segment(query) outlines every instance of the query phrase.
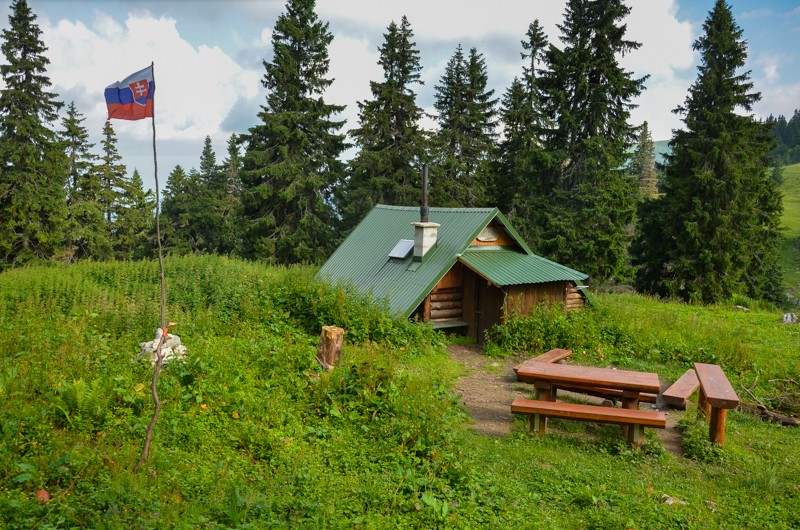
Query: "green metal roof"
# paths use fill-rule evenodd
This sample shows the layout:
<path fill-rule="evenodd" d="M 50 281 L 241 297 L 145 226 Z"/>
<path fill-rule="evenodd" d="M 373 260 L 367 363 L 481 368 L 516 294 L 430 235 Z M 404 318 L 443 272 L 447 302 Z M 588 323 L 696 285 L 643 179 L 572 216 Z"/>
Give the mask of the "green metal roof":
<path fill-rule="evenodd" d="M 534 254 L 527 254 L 512 250 L 473 248 L 467 250 L 460 256 L 460 260 L 470 268 L 497 286 L 543 283 L 548 282 L 570 280 L 578 282 L 587 279 L 587 275 Z"/>
<path fill-rule="evenodd" d="M 519 257 L 527 258 L 525 278 L 534 278 L 534 264 L 541 262 L 549 273 L 540 273 L 542 278 L 554 278 L 561 272 L 560 280 L 585 279 L 582 274 L 534 255 L 498 208 L 430 208 L 429 222 L 439 223 L 437 242 L 424 256 L 422 263 L 414 262 L 412 254 L 405 258 L 390 258 L 389 254 L 400 239 L 414 239 L 414 223 L 419 221 L 419 207 L 409 207 L 377 205 L 358 225 L 321 268 L 316 276 L 332 282 L 346 282 L 372 294 L 375 299 L 388 301 L 391 311 L 408 317 L 460 257 L 469 265 L 463 256 L 498 253 L 517 255 L 506 260 L 513 260 Z M 520 252 L 496 249 L 465 252 L 474 239 L 495 218 L 518 244 Z M 492 272 L 500 270 L 500 265 L 487 266 Z"/>

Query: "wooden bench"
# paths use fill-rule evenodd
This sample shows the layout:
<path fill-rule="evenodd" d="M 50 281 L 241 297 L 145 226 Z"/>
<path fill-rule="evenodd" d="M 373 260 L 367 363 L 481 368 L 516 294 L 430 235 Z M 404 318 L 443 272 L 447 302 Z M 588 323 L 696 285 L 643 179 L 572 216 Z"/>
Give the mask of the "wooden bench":
<path fill-rule="evenodd" d="M 518 365 L 513 368 L 515 375 L 521 367 L 528 363 L 536 362 L 553 363 L 558 363 L 568 356 L 572 355 L 572 351 L 564 349 L 554 348 L 547 352 L 538 356 L 525 361 L 519 365 Z"/>
<path fill-rule="evenodd" d="M 621 400 L 624 396 L 624 391 L 619 389 L 605 388 L 587 386 L 564 384 L 558 384 L 553 386 L 559 390 L 564 390 L 593 396 L 616 401 Z M 643 392 L 639 394 L 639 402 L 656 403 L 657 399 L 657 394 Z"/>
<path fill-rule="evenodd" d="M 512 413 L 530 415 L 530 426 L 531 432 L 536 432 L 541 435 L 545 434 L 546 423 L 543 419 L 549 417 L 592 422 L 617 424 L 632 427 L 627 429 L 627 440 L 632 447 L 638 447 L 644 442 L 644 427 L 666 428 L 666 418 L 663 412 L 633 409 L 615 408 L 580 404 L 524 399 L 518 398 L 512 403 L 511 408 Z"/>
<path fill-rule="evenodd" d="M 661 394 L 667 406 L 684 410 L 686 409 L 689 397 L 697 390 L 700 385 L 695 369 L 689 369 L 676 381 L 666 390 Z"/>
<path fill-rule="evenodd" d="M 736 393 L 730 384 L 720 366 L 712 364 L 695 363 L 695 370 L 700 386 L 700 393 L 698 403 L 698 414 L 708 418 L 710 427 L 710 440 L 719 444 L 724 445 L 726 418 L 726 411 L 737 407 L 740 401 Z"/>

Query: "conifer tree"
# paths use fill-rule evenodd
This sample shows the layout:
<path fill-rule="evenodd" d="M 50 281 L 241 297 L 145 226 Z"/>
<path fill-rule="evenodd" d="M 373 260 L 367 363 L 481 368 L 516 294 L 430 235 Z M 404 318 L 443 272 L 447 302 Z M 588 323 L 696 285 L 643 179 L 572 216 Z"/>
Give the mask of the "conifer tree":
<path fill-rule="evenodd" d="M 194 185 L 182 166 L 176 165 L 170 173 L 163 194 L 161 212 L 163 247 L 167 253 L 180 255 L 189 253 L 194 250 L 194 239 L 191 233 L 191 223 L 194 212 L 192 210 L 192 200 Z"/>
<path fill-rule="evenodd" d="M 61 138 L 68 161 L 66 179 L 68 217 L 67 222 L 67 249 L 74 249 L 74 258 L 91 258 L 97 260 L 104 260 L 111 257 L 111 245 L 99 198 L 101 186 L 96 165 L 98 157 L 90 151 L 95 146 L 89 142 L 89 133 L 83 125 L 85 117 L 77 111 L 73 101 L 68 105 L 66 115 L 62 121 Z"/>
<path fill-rule="evenodd" d="M 683 118 L 685 128 L 674 132 L 671 142 L 672 152 L 666 159 L 663 196 L 643 204 L 641 226 L 633 254 L 638 265 L 637 288 L 647 292 L 705 303 L 721 301 L 735 294 L 748 294 L 765 298 L 777 298 L 775 291 L 781 287 L 776 263 L 781 203 L 769 166 L 768 152 L 772 148 L 769 125 L 760 123 L 748 114 L 761 95 L 752 90 L 749 72 L 742 72 L 748 51 L 742 31 L 733 18 L 730 7 L 724 0 L 718 0 L 703 26 L 703 33 L 694 44 L 701 58 L 697 79 L 690 88 L 685 103 L 676 110 Z"/>
<path fill-rule="evenodd" d="M 238 253 L 240 249 L 239 239 L 240 233 L 238 223 L 241 212 L 241 202 L 242 186 L 240 178 L 240 167 L 241 163 L 239 147 L 240 143 L 238 136 L 233 133 L 227 142 L 227 158 L 223 161 L 222 168 L 225 180 L 225 191 L 221 214 L 222 220 L 222 232 L 219 252 L 223 254 Z"/>
<path fill-rule="evenodd" d="M 523 77 L 514 79 L 502 98 L 500 112 L 500 121 L 503 125 L 503 133 L 494 157 L 494 204 L 507 214 L 524 238 L 535 247 L 541 240 L 540 229 L 543 223 L 541 216 L 547 211 L 549 198 L 553 186 L 550 182 L 552 173 L 552 157 L 544 148 L 544 143 L 550 124 L 544 106 L 543 75 L 546 65 L 547 38 L 538 20 L 534 20 L 529 26 L 522 44 L 521 58 L 527 62 L 523 69 Z"/>
<path fill-rule="evenodd" d="M 399 25 L 392 21 L 385 34 L 378 63 L 383 67 L 384 77 L 382 82 L 370 81 L 372 99 L 359 103 L 359 127 L 350 132 L 360 150 L 351 162 L 349 179 L 339 197 L 345 229 L 353 228 L 375 204 L 406 205 L 419 204 L 421 196 L 420 173 L 421 163 L 426 153 L 428 140 L 418 124 L 423 112 L 417 104 L 413 85 L 422 84 L 420 77 L 420 58 L 409 21 L 403 16 Z"/>
<path fill-rule="evenodd" d="M 541 248 L 553 259 L 587 272 L 595 281 L 622 278 L 628 273 L 628 248 L 634 214 L 637 182 L 625 170 L 635 131 L 629 123 L 631 100 L 641 93 L 645 78 L 636 79 L 619 65 L 619 57 L 639 47 L 639 43 L 625 39 L 626 25 L 621 22 L 631 10 L 620 0 L 568 0 L 563 24 L 559 25 L 563 49 L 552 46 L 547 53 L 549 68 L 544 78 L 547 108 L 555 123 L 547 135 L 546 149 L 559 161 L 551 178 L 555 181 L 551 192 Z"/>
<path fill-rule="evenodd" d="M 46 71 L 49 61 L 45 55 L 47 49 L 41 41 L 41 31 L 35 22 L 36 17 L 25 0 L 14 0 L 11 5 L 8 27 L 2 31 L 2 43 L 0 47 L 6 62 L 0 65 L 0 73 L 4 86 L 0 92 L 0 268 L 35 259 L 48 259 L 62 249 L 66 216 L 65 173 L 66 161 L 62 147 L 54 130 L 58 110 L 62 105 L 57 99 L 57 95 L 48 91 L 51 83 Z"/>
<path fill-rule="evenodd" d="M 141 259 L 153 255 L 152 250 L 155 243 L 149 239 L 154 229 L 155 213 L 155 198 L 151 190 L 145 192 L 142 179 L 138 171 L 134 169 L 133 175 L 127 184 L 125 193 L 120 198 L 120 206 L 114 224 L 114 255 L 116 259 L 124 260 Z"/>
<path fill-rule="evenodd" d="M 106 120 L 102 133 L 100 162 L 97 168 L 100 178 L 100 192 L 98 197 L 106 224 L 106 230 L 111 233 L 115 216 L 120 207 L 120 198 L 124 193 L 126 186 L 126 167 L 122 162 L 122 158 L 117 149 L 117 137 L 110 120 Z"/>
<path fill-rule="evenodd" d="M 649 130 L 648 123 L 645 121 L 642 126 L 639 137 L 633 156 L 631 160 L 630 169 L 631 174 L 638 179 L 639 191 L 641 197 L 646 198 L 654 198 L 658 193 L 657 171 L 656 170 L 654 144 Z"/>
<path fill-rule="evenodd" d="M 200 235 L 201 247 L 195 250 L 203 252 L 214 253 L 222 252 L 223 225 L 222 218 L 226 200 L 226 176 L 223 170 L 216 162 L 216 157 L 210 137 L 206 136 L 200 159 L 198 188 L 194 203 L 195 216 L 193 222 L 194 227 Z"/>
<path fill-rule="evenodd" d="M 322 96 L 333 81 L 328 78 L 329 64 L 328 48 L 333 38 L 328 24 L 320 21 L 315 11 L 315 0 L 289 0 L 275 25 L 272 36 L 273 60 L 264 64 L 266 72 L 262 82 L 268 91 L 266 103 L 259 114 L 260 123 L 250 129 L 245 137 L 246 147 L 241 174 L 243 187 L 242 208 L 245 225 L 243 254 L 281 263 L 315 262 L 326 258 L 335 243 L 332 227 L 334 220 L 331 195 L 334 184 L 342 178 L 344 165 L 338 158 L 346 147 L 345 138 L 338 132 L 344 123 L 333 119 L 345 107 L 326 103 Z"/>
<path fill-rule="evenodd" d="M 475 48 L 471 48 L 468 60 L 464 56 L 460 43 L 448 64 L 436 90 L 434 106 L 439 113 L 439 129 L 434 140 L 438 153 L 436 166 L 433 173 L 430 202 L 436 206 L 457 207 L 486 206 L 489 201 L 488 194 L 490 183 L 488 161 L 494 145 L 495 131 L 496 99 L 492 99 L 494 91 L 487 89 L 488 79 L 485 61 Z"/>

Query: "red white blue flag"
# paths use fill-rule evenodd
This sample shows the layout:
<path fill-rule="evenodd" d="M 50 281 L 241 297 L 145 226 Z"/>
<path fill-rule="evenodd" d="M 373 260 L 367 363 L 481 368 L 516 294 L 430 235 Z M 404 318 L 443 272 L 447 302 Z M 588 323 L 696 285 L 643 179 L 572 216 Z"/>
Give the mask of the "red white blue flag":
<path fill-rule="evenodd" d="M 123 80 L 108 86 L 105 90 L 105 98 L 108 109 L 108 119 L 138 120 L 153 116 L 153 97 L 155 89 L 152 66 L 148 67 L 129 76 Z"/>

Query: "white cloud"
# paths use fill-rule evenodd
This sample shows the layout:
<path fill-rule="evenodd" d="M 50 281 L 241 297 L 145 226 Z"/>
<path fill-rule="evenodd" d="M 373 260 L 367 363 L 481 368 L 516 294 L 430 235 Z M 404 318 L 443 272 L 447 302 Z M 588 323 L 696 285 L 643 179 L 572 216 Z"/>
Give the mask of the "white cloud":
<path fill-rule="evenodd" d="M 774 86 L 770 87 L 769 91 L 761 91 L 762 99 L 754 105 L 754 111 L 757 116 L 764 118 L 771 114 L 775 116 L 783 115 L 789 118 L 794 110 L 798 108 L 798 103 L 800 100 L 800 83 L 795 83 L 779 86 Z"/>
<path fill-rule="evenodd" d="M 240 97 L 249 98 L 254 97 L 259 87 L 259 73 L 243 69 L 217 47 L 200 46 L 195 48 L 181 38 L 175 27 L 175 20 L 167 17 L 154 18 L 149 15 L 130 16 L 122 27 L 106 15 L 98 14 L 91 29 L 80 22 L 60 21 L 54 26 L 43 26 L 44 40 L 49 49 L 50 64 L 49 75 L 57 91 L 69 91 L 79 86 L 96 98 L 97 104 L 91 109 L 79 109 L 89 117 L 105 114 L 102 92 L 104 87 L 154 62 L 156 85 L 156 108 L 159 136 L 165 139 L 199 139 L 218 130 L 222 121 Z"/>
<path fill-rule="evenodd" d="M 772 17 L 774 13 L 771 9 L 764 8 L 760 8 L 749 11 L 741 13 L 738 17 L 742 20 L 762 18 Z"/>
<path fill-rule="evenodd" d="M 757 63 L 761 69 L 763 77 L 767 84 L 775 84 L 779 79 L 779 65 L 781 58 L 776 55 L 765 55 L 758 58 Z"/>
<path fill-rule="evenodd" d="M 352 37 L 342 34 L 336 34 L 329 48 L 330 68 L 329 74 L 334 80 L 325 95 L 326 102 L 348 106 L 339 118 L 348 120 L 344 127 L 350 129 L 358 126 L 358 107 L 357 102 L 372 99 L 370 80 L 381 80 L 383 76 L 383 69 L 377 63 L 379 54 L 375 45 L 364 38 Z"/>
<path fill-rule="evenodd" d="M 483 0 L 458 0 L 414 1 L 397 2 L 392 0 L 318 0 L 317 11 L 323 20 L 351 20 L 366 30 L 372 32 L 376 29 L 383 31 L 391 21 L 398 23 L 405 14 L 416 36 L 419 40 L 430 39 L 456 41 L 464 39 L 472 39 L 496 33 L 509 33 L 523 37 L 529 23 L 538 18 L 548 29 L 561 20 L 565 2 L 532 2 L 528 0 L 504 0 L 501 5 L 494 5 Z"/>

